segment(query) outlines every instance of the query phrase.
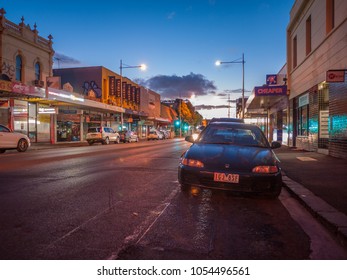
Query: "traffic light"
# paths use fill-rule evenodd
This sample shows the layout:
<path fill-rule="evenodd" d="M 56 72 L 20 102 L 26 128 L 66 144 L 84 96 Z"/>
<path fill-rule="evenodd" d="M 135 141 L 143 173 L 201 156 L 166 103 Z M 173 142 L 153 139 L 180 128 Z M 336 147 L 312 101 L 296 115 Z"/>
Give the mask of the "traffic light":
<path fill-rule="evenodd" d="M 175 120 L 174 125 L 176 126 L 174 127 L 179 127 L 180 123 L 180 121 L 179 120 Z"/>

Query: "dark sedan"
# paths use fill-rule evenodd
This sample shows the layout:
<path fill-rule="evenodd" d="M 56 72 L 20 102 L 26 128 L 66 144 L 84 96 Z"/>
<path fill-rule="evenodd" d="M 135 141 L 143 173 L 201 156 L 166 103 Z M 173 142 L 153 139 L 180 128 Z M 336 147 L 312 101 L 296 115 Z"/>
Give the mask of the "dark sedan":
<path fill-rule="evenodd" d="M 232 122 L 213 122 L 208 125 L 194 142 L 192 136 L 187 136 L 185 140 L 194 143 L 182 156 L 180 160 L 178 172 L 178 179 L 183 191 L 190 190 L 191 187 L 196 187 L 227 190 L 238 192 L 255 193 L 263 193 L 271 197 L 278 197 L 281 191 L 282 183 L 281 171 L 278 159 L 272 150 L 281 146 L 280 142 L 274 142 L 270 145 L 265 136 L 259 127 L 254 125 Z"/>

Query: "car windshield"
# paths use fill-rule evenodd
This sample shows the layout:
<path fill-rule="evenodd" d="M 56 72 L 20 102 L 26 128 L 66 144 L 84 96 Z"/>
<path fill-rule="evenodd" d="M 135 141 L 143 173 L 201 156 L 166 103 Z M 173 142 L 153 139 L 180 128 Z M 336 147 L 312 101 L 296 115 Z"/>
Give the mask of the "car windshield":
<path fill-rule="evenodd" d="M 268 142 L 259 127 L 253 126 L 241 126 L 219 125 L 210 125 L 201 133 L 200 138 L 196 141 L 200 143 L 217 144 L 227 144 L 247 146 L 262 147 L 269 147 Z"/>

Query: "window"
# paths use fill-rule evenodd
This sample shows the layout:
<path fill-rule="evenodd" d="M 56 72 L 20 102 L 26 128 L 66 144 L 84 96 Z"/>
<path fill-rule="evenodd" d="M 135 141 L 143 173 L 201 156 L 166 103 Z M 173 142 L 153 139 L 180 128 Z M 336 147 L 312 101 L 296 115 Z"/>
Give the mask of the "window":
<path fill-rule="evenodd" d="M 328 34 L 334 27 L 334 8 L 335 10 L 334 0 L 326 0 L 326 34 Z"/>
<path fill-rule="evenodd" d="M 300 107 L 298 109 L 298 121 L 297 119 L 298 127 L 298 131 L 297 135 L 304 136 L 308 136 L 308 105 L 304 105 L 306 106 Z"/>
<path fill-rule="evenodd" d="M 16 58 L 16 80 L 18 81 L 22 81 L 22 66 L 23 68 L 22 61 L 22 57 L 19 55 L 17 55 Z"/>
<path fill-rule="evenodd" d="M 294 69 L 297 65 L 297 36 L 295 36 L 293 40 L 293 67 Z"/>
<path fill-rule="evenodd" d="M 37 62 L 35 64 L 35 80 L 40 80 L 41 76 L 41 71 L 40 64 L 41 63 Z"/>
<path fill-rule="evenodd" d="M 311 51 L 311 17 L 310 15 L 306 21 L 306 55 L 308 55 Z"/>

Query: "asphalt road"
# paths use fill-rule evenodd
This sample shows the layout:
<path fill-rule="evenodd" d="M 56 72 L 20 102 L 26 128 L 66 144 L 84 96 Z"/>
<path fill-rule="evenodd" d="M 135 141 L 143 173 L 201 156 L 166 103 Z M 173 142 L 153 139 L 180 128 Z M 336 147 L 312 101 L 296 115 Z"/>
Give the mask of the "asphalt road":
<path fill-rule="evenodd" d="M 301 215 L 304 211 L 284 191 L 278 200 L 238 196 L 206 190 L 193 194 L 181 193 L 177 180 L 177 167 L 179 156 L 190 145 L 180 139 L 169 140 L 122 144 L 100 145 L 37 150 L 30 150 L 25 153 L 10 152 L 0 155 L 0 259 L 7 259 L 217 259 L 276 259 L 345 258 L 344 254 L 322 228 L 315 228 L 313 217 Z M 328 253 L 319 251 L 323 247 L 334 248 Z M 316 243 L 316 247 L 312 246 L 313 237 Z M 309 234 L 314 231 L 314 237 Z"/>

